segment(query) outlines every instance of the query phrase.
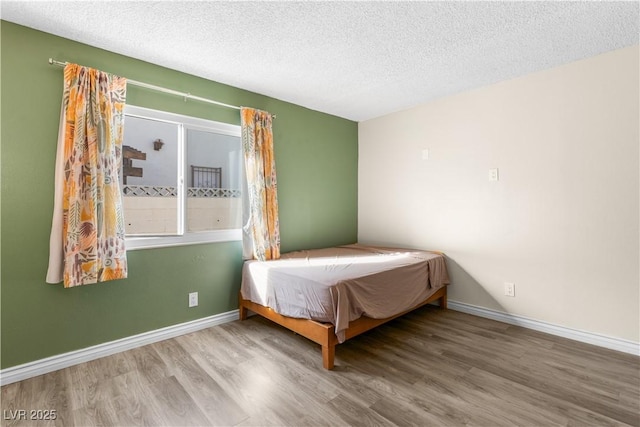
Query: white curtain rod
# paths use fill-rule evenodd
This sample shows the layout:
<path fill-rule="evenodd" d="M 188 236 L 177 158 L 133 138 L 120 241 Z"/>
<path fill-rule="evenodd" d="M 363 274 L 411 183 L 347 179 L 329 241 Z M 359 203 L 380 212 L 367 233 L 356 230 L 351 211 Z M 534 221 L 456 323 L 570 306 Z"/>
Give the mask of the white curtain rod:
<path fill-rule="evenodd" d="M 127 79 L 127 83 L 153 90 L 186 98 L 191 99 L 197 100 L 203 102 L 234 109 L 239 110 L 241 109 L 241 107 L 223 103 L 213 100 L 209 99 L 170 89 L 145 83 L 130 79 Z M 67 62 L 58 61 L 51 58 L 48 59 L 49 64 L 63 67 L 67 65 Z M 272 117 L 274 118 L 277 116 L 273 113 Z"/>

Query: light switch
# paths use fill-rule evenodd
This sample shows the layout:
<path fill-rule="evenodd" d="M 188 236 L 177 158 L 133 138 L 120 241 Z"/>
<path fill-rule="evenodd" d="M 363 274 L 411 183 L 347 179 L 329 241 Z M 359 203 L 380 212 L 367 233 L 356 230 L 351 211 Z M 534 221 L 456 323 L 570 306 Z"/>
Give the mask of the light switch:
<path fill-rule="evenodd" d="M 423 149 L 422 152 L 422 160 L 428 160 L 429 158 L 429 150 L 427 149 Z"/>

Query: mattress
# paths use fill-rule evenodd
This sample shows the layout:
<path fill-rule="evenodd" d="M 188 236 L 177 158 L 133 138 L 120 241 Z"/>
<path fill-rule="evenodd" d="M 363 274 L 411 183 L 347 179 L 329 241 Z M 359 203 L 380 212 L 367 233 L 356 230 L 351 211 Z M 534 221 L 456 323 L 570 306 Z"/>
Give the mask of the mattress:
<path fill-rule="evenodd" d="M 279 260 L 261 261 L 252 260 L 246 261 L 243 267 L 241 294 L 243 298 L 272 309 L 279 314 L 291 317 L 309 319 L 333 324 L 339 342 L 344 342 L 344 333 L 350 322 L 364 315 L 376 319 L 384 319 L 406 311 L 418 305 L 449 282 L 444 255 L 439 253 L 410 249 L 388 248 L 355 244 L 321 249 L 299 251 L 283 254 Z"/>

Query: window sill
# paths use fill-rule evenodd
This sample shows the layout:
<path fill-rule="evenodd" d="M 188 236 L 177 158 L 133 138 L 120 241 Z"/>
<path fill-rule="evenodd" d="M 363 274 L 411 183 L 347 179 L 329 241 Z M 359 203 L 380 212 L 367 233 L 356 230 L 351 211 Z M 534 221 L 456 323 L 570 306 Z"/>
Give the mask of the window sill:
<path fill-rule="evenodd" d="M 235 241 L 242 241 L 242 229 L 235 229 L 233 230 L 219 230 L 207 232 L 188 233 L 182 236 L 165 236 L 143 237 L 126 237 L 126 248 L 128 251 L 133 250 L 169 247 L 222 242 Z"/>

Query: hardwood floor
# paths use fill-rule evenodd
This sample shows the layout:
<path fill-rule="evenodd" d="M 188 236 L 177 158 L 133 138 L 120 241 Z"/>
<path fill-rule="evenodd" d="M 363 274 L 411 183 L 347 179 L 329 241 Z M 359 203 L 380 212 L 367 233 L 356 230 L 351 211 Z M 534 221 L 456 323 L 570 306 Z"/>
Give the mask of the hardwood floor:
<path fill-rule="evenodd" d="M 640 358 L 462 313 L 428 306 L 337 346 L 334 371 L 323 370 L 319 345 L 256 316 L 139 348 L 2 387 L 2 425 L 59 426 L 207 425 L 242 426 L 282 425 L 344 425 L 543 426 L 558 425 L 577 426 L 640 425 Z M 30 419 L 32 410 L 55 410 L 56 420 L 40 421 Z"/>

